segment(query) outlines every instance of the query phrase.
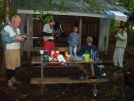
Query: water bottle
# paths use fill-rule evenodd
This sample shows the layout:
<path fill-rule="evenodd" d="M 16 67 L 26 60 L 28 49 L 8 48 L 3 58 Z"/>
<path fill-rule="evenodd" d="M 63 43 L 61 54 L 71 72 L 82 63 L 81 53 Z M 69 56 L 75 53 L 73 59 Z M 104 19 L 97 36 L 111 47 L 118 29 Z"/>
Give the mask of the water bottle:
<path fill-rule="evenodd" d="M 44 50 L 44 61 L 47 62 L 49 61 L 48 52 L 47 50 Z"/>
<path fill-rule="evenodd" d="M 89 60 L 90 56 L 88 51 L 86 49 L 85 58 L 85 62 L 89 62 Z"/>
<path fill-rule="evenodd" d="M 99 60 L 99 52 L 97 51 L 95 51 L 96 56 L 95 54 L 95 60 Z"/>
<path fill-rule="evenodd" d="M 43 54 L 41 54 L 41 63 L 43 60 Z"/>
<path fill-rule="evenodd" d="M 94 57 L 94 54 L 92 49 L 91 48 L 91 52 L 90 55 L 91 53 L 90 60 L 92 61 Z"/>

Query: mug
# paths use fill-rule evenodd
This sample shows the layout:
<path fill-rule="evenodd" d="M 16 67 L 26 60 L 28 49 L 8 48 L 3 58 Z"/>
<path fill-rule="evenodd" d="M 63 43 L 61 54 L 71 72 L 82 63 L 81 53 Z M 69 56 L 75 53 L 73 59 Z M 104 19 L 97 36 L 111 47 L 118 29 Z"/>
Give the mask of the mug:
<path fill-rule="evenodd" d="M 44 54 L 44 50 L 39 50 L 38 49 L 37 54 Z"/>
<path fill-rule="evenodd" d="M 59 51 L 55 51 L 55 52 L 59 54 Z"/>

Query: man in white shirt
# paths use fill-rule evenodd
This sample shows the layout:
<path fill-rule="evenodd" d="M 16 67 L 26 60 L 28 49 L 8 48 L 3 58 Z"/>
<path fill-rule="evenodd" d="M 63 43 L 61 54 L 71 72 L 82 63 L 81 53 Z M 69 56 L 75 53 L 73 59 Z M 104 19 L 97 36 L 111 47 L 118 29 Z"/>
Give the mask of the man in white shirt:
<path fill-rule="evenodd" d="M 48 51 L 48 55 L 50 56 L 52 50 L 56 50 L 55 49 L 54 40 L 53 42 L 54 38 L 53 35 L 54 35 L 53 31 L 54 32 L 53 26 L 55 25 L 55 21 L 53 20 L 51 20 L 50 23 L 46 23 L 43 28 L 43 34 L 44 38 L 43 49 Z"/>

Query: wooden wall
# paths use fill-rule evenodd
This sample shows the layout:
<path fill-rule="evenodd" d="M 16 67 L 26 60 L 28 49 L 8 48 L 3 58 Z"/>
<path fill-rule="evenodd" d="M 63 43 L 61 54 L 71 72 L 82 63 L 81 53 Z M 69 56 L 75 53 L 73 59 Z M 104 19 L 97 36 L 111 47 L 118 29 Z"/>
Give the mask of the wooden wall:
<path fill-rule="evenodd" d="M 91 36 L 96 40 L 94 41 L 98 41 L 94 43 L 97 45 L 98 45 L 99 28 L 99 18 L 91 17 L 82 17 L 82 32 L 81 34 L 82 38 L 82 42 L 81 40 L 82 45 L 86 43 L 85 39 L 87 36 Z M 56 21 L 60 21 L 62 24 L 65 32 L 65 36 L 63 40 L 62 38 L 57 40 L 56 43 L 57 43 L 56 45 L 57 47 L 68 46 L 67 42 L 67 38 L 69 34 L 73 31 L 73 26 L 77 25 L 78 27 L 79 25 L 79 23 L 80 17 L 76 16 L 62 16 L 56 15 L 54 16 L 55 20 Z M 38 33 L 39 35 L 39 37 L 42 30 L 42 22 L 38 20 L 39 21 L 34 20 L 33 25 L 33 35 L 36 36 L 37 36 Z"/>

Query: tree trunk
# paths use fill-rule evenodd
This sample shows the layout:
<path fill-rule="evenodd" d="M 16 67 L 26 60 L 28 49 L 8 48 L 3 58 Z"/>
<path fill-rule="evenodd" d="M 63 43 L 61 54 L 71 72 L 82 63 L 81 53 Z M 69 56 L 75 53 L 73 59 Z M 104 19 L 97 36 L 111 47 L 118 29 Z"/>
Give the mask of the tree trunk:
<path fill-rule="evenodd" d="M 10 0 L 4 0 L 4 16 L 5 16 L 4 20 L 4 24 L 5 26 L 7 22 L 10 18 Z M 5 58 L 4 49 L 3 51 L 3 61 L 2 68 L 5 68 Z"/>

